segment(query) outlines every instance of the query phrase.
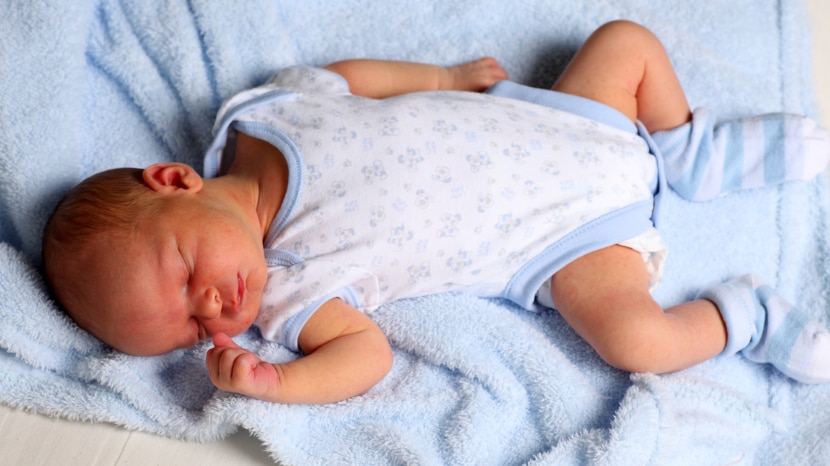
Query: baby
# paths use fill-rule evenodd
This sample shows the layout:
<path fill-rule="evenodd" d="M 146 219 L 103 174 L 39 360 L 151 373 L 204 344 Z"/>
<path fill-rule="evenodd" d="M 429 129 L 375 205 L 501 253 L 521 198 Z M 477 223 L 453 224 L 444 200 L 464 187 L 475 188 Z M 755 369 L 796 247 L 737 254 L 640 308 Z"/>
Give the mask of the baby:
<path fill-rule="evenodd" d="M 43 248 L 46 276 L 58 300 L 77 324 L 120 352 L 153 356 L 213 338 L 205 363 L 216 387 L 277 403 L 330 403 L 363 393 L 387 375 L 394 360 L 387 339 L 366 313 L 391 300 L 453 290 L 509 299 L 530 310 L 541 304 L 555 309 L 611 365 L 629 371 L 665 373 L 686 368 L 720 354 L 742 353 L 752 360 L 769 363 L 796 380 L 814 383 L 830 379 L 830 337 L 822 325 L 807 320 L 754 276 L 744 276 L 704 292 L 697 300 L 662 310 L 648 291 L 660 278 L 665 249 L 653 224 L 656 201 L 667 186 L 664 166 L 685 176 L 669 176 L 674 188 L 694 199 L 711 198 L 722 190 L 808 177 L 823 169 L 827 155 L 817 162 L 801 153 L 781 155 L 794 168 L 736 181 L 709 165 L 690 164 L 699 152 L 719 147 L 719 133 L 703 111 L 692 114 L 665 50 L 654 35 L 637 24 L 620 21 L 601 26 L 585 43 L 550 91 L 530 88 L 506 81 L 507 74 L 492 57 L 447 68 L 413 63 L 366 60 L 341 61 L 322 68 L 287 68 L 265 85 L 234 96 L 220 109 L 202 178 L 192 166 L 162 162 L 144 169 L 114 169 L 89 177 L 66 196 L 47 225 Z M 231 341 L 255 323 L 266 337 L 304 354 L 294 361 L 279 365 L 266 362 Z M 777 117 L 736 123 L 743 127 L 784 125 L 826 150 L 825 136 L 805 119 Z M 651 135 L 663 145 L 682 147 L 670 160 L 660 160 Z"/>

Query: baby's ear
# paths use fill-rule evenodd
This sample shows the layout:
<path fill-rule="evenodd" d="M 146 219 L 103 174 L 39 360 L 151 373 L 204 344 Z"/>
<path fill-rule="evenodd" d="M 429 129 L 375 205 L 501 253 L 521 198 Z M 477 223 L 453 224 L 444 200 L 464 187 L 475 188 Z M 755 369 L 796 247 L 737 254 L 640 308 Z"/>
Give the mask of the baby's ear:
<path fill-rule="evenodd" d="M 180 163 L 171 162 L 155 164 L 148 167 L 143 171 L 143 178 L 148 187 L 161 194 L 171 194 L 183 192 L 196 192 L 200 191 L 203 185 L 203 180 L 193 167 Z"/>

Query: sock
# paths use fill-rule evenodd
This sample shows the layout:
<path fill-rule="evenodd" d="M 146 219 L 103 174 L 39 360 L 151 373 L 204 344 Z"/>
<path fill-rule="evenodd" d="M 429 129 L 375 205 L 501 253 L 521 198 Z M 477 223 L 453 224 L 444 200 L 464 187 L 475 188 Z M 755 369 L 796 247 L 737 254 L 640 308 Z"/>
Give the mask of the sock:
<path fill-rule="evenodd" d="M 785 375 L 804 383 L 817 383 L 830 381 L 830 333 L 819 322 L 809 319 L 754 275 L 745 275 L 704 291 L 699 297 L 713 301 L 718 307 L 726 325 L 728 334 L 727 344 L 722 354 L 729 355 L 741 352 L 746 358 L 755 362 L 771 364 Z"/>
<path fill-rule="evenodd" d="M 717 123 L 714 115 L 704 108 L 694 110 L 692 121 L 677 128 L 653 133 L 652 138 L 662 153 L 668 184 L 685 199 L 695 201 L 706 201 L 732 191 L 776 185 L 786 181 L 810 179 L 825 169 L 830 158 L 830 135 L 814 121 L 806 117 L 780 113 L 757 116 Z"/>

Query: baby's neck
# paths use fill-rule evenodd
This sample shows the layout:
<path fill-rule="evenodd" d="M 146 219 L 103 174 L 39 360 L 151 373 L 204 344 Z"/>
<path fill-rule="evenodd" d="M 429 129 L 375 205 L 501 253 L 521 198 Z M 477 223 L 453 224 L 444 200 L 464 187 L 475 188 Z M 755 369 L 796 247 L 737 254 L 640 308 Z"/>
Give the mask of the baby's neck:
<path fill-rule="evenodd" d="M 238 177 L 251 184 L 254 190 L 256 213 L 262 228 L 263 239 L 279 210 L 286 192 L 288 181 L 288 165 L 282 153 L 270 143 L 238 132 L 235 157 L 226 175 Z"/>

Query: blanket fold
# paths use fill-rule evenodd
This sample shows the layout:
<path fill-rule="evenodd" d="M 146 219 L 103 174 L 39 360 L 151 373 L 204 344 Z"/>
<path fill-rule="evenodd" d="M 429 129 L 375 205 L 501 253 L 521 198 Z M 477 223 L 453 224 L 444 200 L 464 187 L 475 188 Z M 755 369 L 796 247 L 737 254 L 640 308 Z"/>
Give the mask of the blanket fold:
<path fill-rule="evenodd" d="M 706 3 L 634 0 L 591 2 L 532 0 L 515 5 L 495 0 L 466 0 L 409 2 L 346 0 L 215 2 L 208 0 L 84 0 L 73 2 L 0 2 L 0 287 L 0 402 L 55 416 L 104 422 L 178 438 L 201 441 L 221 439 L 240 427 L 252 431 L 274 458 L 285 464 L 743 464 L 814 463 L 826 461 L 830 386 L 799 386 L 767 367 L 736 357 L 722 357 L 671 375 L 627 374 L 608 367 L 553 311 L 531 313 L 504 301 L 482 299 L 463 294 L 442 294 L 387 304 L 372 315 L 394 344 L 395 364 L 390 375 L 365 395 L 326 406 L 271 404 L 215 391 L 202 363 L 208 344 L 154 358 L 137 358 L 114 352 L 75 326 L 51 300 L 39 271 L 41 230 L 59 197 L 85 176 L 107 168 L 176 160 L 199 166 L 218 107 L 224 99 L 292 64 L 321 65 L 344 58 L 371 57 L 455 64 L 485 55 L 497 57 L 516 82 L 549 87 L 583 40 L 602 23 L 623 17 L 652 28 L 668 49 L 692 107 L 710 107 L 723 121 L 773 112 L 815 115 L 809 64 L 809 36 L 803 3 L 797 0 L 714 0 Z M 665 306 L 692 298 L 702 289 L 748 271 L 759 275 L 811 316 L 828 323 L 830 193 L 825 175 L 813 179 L 729 193 L 708 202 L 689 202 L 672 192 L 665 193 L 661 207 L 661 233 L 670 250 L 664 280 L 654 295 Z M 250 330 L 235 340 L 277 363 L 298 356 Z"/>

